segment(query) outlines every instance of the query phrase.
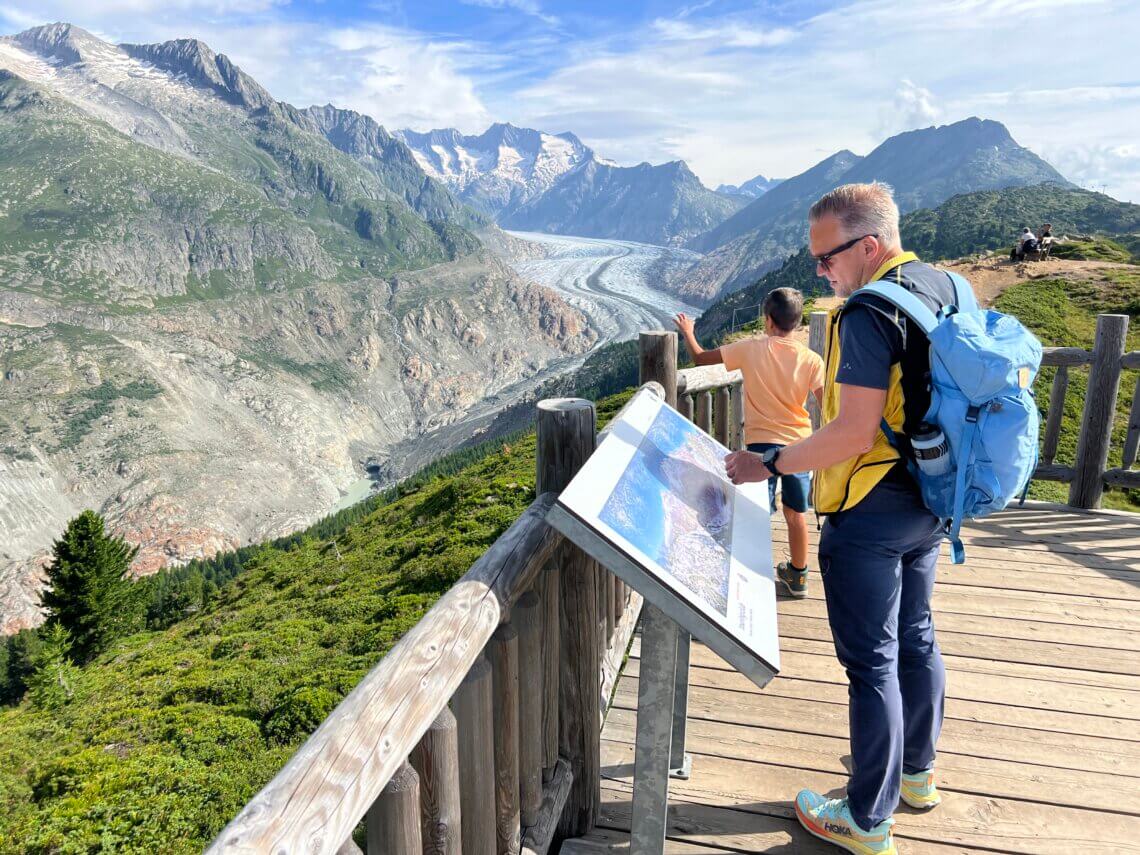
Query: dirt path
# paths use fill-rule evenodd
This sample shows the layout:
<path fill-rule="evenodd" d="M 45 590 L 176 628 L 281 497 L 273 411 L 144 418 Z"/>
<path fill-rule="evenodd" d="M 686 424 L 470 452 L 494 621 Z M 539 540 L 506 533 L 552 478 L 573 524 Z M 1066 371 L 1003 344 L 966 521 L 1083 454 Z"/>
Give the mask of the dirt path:
<path fill-rule="evenodd" d="M 958 273 L 970 281 L 980 302 L 989 307 L 1009 286 L 1036 279 L 1063 279 L 1075 281 L 1100 278 L 1103 271 L 1120 269 L 1136 271 L 1134 266 L 1110 262 L 1071 260 L 1052 258 L 1044 261 L 1012 263 L 1005 257 L 995 255 L 988 258 L 963 260 L 937 266 Z"/>

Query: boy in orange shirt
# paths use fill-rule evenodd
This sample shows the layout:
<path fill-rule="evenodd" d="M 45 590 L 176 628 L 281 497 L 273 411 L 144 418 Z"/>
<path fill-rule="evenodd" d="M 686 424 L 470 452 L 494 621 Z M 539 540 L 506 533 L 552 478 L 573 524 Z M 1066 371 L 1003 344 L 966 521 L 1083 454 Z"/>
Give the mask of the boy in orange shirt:
<path fill-rule="evenodd" d="M 728 371 L 740 369 L 743 377 L 745 442 L 749 451 L 761 453 L 779 449 L 812 433 L 810 417 L 805 405 L 809 392 L 822 402 L 823 360 L 807 347 L 791 338 L 791 333 L 802 323 L 803 299 L 801 292 L 791 288 L 779 288 L 770 292 L 762 303 L 766 334 L 737 341 L 712 350 L 705 350 L 695 341 L 694 320 L 680 313 L 674 321 L 697 365 L 723 364 Z M 776 566 L 776 577 L 792 597 L 806 597 L 808 538 L 806 513 L 810 488 L 810 473 L 781 476 L 783 514 L 787 523 L 791 560 Z M 775 505 L 776 478 L 768 479 L 771 508 Z"/>

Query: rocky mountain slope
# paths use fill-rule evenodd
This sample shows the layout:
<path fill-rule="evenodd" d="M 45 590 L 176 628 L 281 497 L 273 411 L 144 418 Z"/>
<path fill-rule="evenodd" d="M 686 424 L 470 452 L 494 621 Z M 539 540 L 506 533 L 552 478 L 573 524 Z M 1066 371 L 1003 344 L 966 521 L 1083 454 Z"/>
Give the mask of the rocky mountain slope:
<path fill-rule="evenodd" d="M 782 262 L 805 242 L 807 232 L 806 215 L 810 205 L 824 192 L 842 184 L 878 180 L 891 184 L 902 212 L 934 206 L 953 195 L 973 191 L 1052 182 L 1067 186 L 1067 182 L 1053 167 L 1015 142 L 1000 123 L 972 118 L 949 125 L 908 132 L 891 137 L 863 158 L 844 150 L 777 186 L 714 228 L 690 241 L 689 247 L 707 255 L 691 270 L 681 275 L 691 298 L 709 300 L 749 285 Z"/>
<path fill-rule="evenodd" d="M 658 244 L 680 243 L 720 222 L 744 204 L 741 197 L 726 197 L 706 189 L 682 160 L 655 166 L 646 163 L 633 167 L 615 167 L 591 161 L 569 172 L 545 193 L 499 218 L 500 224 L 507 228 L 591 237 L 612 238 Z"/>
<path fill-rule="evenodd" d="M 87 506 L 104 513 L 117 531 L 140 545 L 137 572 L 287 532 L 325 513 L 361 475 L 365 458 L 390 477 L 401 472 L 386 465 L 389 450 L 408 438 L 461 419 L 471 404 L 591 347 L 597 338 L 586 317 L 549 290 L 524 282 L 484 249 L 471 229 L 484 221 L 420 169 L 408 148 L 366 117 L 325 107 L 302 111 L 278 102 L 227 59 L 192 39 L 156 45 L 111 45 L 69 25 L 50 25 L 0 40 L 0 278 L 0 594 L 0 632 L 36 622 L 37 564 L 70 515 Z"/>

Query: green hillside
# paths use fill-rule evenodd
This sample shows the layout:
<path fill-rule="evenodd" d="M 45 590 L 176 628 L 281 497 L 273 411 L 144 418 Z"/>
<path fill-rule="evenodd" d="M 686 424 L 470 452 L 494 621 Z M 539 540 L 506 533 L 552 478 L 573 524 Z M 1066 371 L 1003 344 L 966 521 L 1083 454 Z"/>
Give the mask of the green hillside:
<path fill-rule="evenodd" d="M 1041 224 L 1050 222 L 1057 237 L 1067 234 L 1131 235 L 1140 232 L 1140 205 L 1119 202 L 1103 194 L 1048 184 L 997 191 L 986 191 L 955 196 L 936 208 L 912 212 L 903 218 L 901 225 L 904 246 L 926 259 L 949 259 L 987 250 L 1008 250 L 1022 227 L 1027 226 L 1036 232 Z"/>
<path fill-rule="evenodd" d="M 903 246 L 929 261 L 946 260 L 986 251 L 1006 252 L 1024 225 L 1036 230 L 1043 222 L 1052 222 L 1054 234 L 1102 235 L 1115 238 L 1114 243 L 1077 241 L 1070 247 L 1058 247 L 1057 256 L 1123 261 L 1140 260 L 1140 205 L 1119 202 L 1106 195 L 1048 184 L 963 194 L 952 198 L 935 208 L 915 211 L 901 217 L 900 228 Z M 808 295 L 831 293 L 825 280 L 815 276 L 815 265 L 805 247 L 751 286 L 731 294 L 706 309 L 697 323 L 697 335 L 704 341 L 719 341 L 732 325 L 733 310 L 757 306 L 772 288 L 796 287 Z M 741 323 L 741 313 L 737 312 L 737 324 Z"/>
<path fill-rule="evenodd" d="M 204 611 L 165 630 L 140 633 L 122 641 L 81 671 L 72 701 L 56 711 L 37 710 L 30 701 L 0 711 L 0 853 L 74 853 L 95 851 L 197 853 L 281 766 L 331 709 L 519 515 L 534 498 L 534 437 L 532 432 L 454 474 L 436 477 L 381 506 L 337 534 L 305 538 L 286 549 L 268 547 L 247 561 L 243 574 L 224 587 Z M 600 421 L 612 415 L 628 395 L 619 395 L 599 404 Z"/>
<path fill-rule="evenodd" d="M 218 298 L 237 291 L 281 290 L 312 282 L 386 275 L 397 270 L 416 269 L 478 250 L 477 239 L 457 224 L 424 221 L 363 167 L 322 140 L 269 117 L 262 117 L 255 134 L 225 160 L 226 172 L 205 169 L 181 157 L 139 144 L 52 94 L 9 73 L 0 71 L 0 224 L 0 274 L 6 286 L 69 303 L 97 302 L 105 312 L 180 300 Z M 219 141 L 236 135 L 219 129 Z"/>

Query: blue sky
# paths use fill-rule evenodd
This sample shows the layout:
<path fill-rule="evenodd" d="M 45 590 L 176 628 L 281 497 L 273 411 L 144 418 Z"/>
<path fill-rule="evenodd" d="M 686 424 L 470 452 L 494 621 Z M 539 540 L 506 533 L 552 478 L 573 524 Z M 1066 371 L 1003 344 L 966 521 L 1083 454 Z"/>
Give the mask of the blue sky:
<path fill-rule="evenodd" d="M 301 106 L 330 102 L 367 113 L 391 128 L 457 127 L 471 133 L 499 120 L 555 132 L 572 130 L 604 156 L 625 164 L 685 159 L 706 184 L 738 183 L 756 174 L 793 175 L 842 147 L 864 154 L 889 134 L 977 115 L 1005 122 L 1017 140 L 1043 155 L 1075 182 L 1140 203 L 1140 67 L 1133 56 L 1140 27 L 1140 3 L 1124 0 L 864 0 L 842 3 L 717 0 L 662 2 L 515 0 L 304 2 L 270 0 L 0 0 L 0 24 L 7 33 L 52 20 L 68 20 L 112 41 L 154 41 L 195 35 L 231 57 L 279 98 Z"/>

